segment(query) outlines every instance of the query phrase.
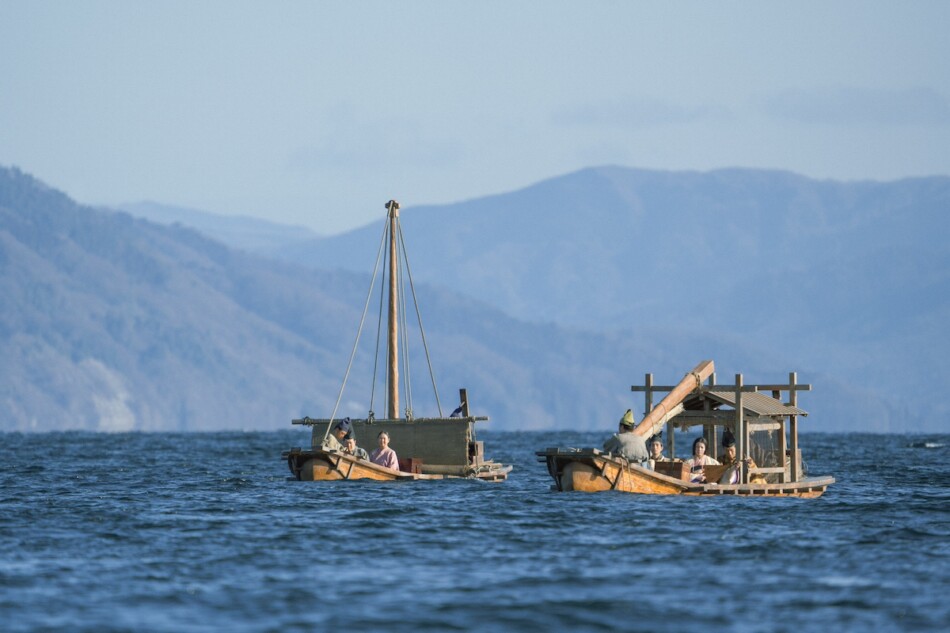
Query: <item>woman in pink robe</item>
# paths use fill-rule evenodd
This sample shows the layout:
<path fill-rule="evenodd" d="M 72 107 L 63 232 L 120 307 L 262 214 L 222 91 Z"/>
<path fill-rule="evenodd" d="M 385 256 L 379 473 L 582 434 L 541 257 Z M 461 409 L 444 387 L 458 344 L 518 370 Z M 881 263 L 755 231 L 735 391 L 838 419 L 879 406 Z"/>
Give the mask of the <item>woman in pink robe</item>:
<path fill-rule="evenodd" d="M 390 438 L 387 432 L 383 431 L 378 434 L 378 448 L 373 451 L 370 455 L 370 461 L 379 465 L 395 470 L 399 470 L 398 459 L 394 450 L 388 447 Z"/>

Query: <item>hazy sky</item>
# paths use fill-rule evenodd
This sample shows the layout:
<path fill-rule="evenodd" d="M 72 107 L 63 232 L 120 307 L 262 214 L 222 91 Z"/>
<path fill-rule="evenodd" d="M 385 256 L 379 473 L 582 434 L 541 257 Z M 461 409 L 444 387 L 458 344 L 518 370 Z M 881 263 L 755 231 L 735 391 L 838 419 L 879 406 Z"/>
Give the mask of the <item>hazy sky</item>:
<path fill-rule="evenodd" d="M 395 196 L 405 206 L 456 201 L 511 190 L 585 167 L 606 164 L 676 170 L 741 166 L 786 169 L 817 178 L 885 179 L 950 173 L 950 2 L 446 2 L 0 1 L 0 165 L 14 165 L 85 203 L 110 204 L 144 200 L 303 224 L 327 234 L 383 217 L 383 202 Z"/>

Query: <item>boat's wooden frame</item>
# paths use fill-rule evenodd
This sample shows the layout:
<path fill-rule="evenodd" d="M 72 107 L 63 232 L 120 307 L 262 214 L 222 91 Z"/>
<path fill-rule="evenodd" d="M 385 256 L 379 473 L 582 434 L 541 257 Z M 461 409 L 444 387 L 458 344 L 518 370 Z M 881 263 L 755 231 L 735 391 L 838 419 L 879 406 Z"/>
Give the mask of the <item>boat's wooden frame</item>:
<path fill-rule="evenodd" d="M 632 385 L 631 391 L 645 391 L 646 411 L 642 422 L 633 432 L 646 438 L 666 427 L 670 454 L 675 454 L 675 429 L 686 430 L 695 426 L 701 427 L 713 458 L 717 457 L 718 433 L 728 428 L 738 440 L 737 455 L 748 456 L 753 434 L 765 431 L 777 433 L 782 464 L 766 467 L 748 467 L 740 461 L 737 484 L 692 483 L 684 470 L 672 476 L 594 448 L 548 448 L 536 454 L 555 481 L 554 490 L 596 492 L 614 490 L 636 494 L 715 496 L 727 495 L 814 498 L 821 496 L 836 479 L 832 477 L 806 477 L 804 473 L 798 435 L 798 417 L 808 414 L 797 407 L 797 392 L 811 390 L 811 385 L 798 383 L 796 372 L 789 373 L 789 384 L 745 385 L 742 374 L 736 374 L 735 385 L 717 385 L 712 361 L 704 361 L 675 386 L 655 386 L 652 374 L 646 374 L 643 386 Z M 706 466 L 706 481 L 717 482 L 725 470 L 724 466 Z M 655 408 L 652 403 L 655 392 L 669 392 Z M 781 392 L 788 392 L 788 403 L 781 401 Z M 762 478 L 773 479 L 766 483 L 751 483 Z M 734 410 L 723 410 L 719 406 L 732 406 Z M 770 398 L 758 392 L 770 392 Z"/>
<path fill-rule="evenodd" d="M 536 453 L 540 461 L 546 463 L 549 474 L 555 479 L 553 490 L 593 492 L 615 491 L 648 495 L 733 496 L 781 497 L 818 498 L 835 480 L 831 477 L 806 477 L 798 482 L 758 484 L 699 484 L 672 477 L 639 465 L 630 463 L 623 458 L 593 448 L 577 449 L 552 447 Z"/>
<path fill-rule="evenodd" d="M 283 454 L 294 477 L 301 481 L 326 481 L 363 479 L 381 481 L 403 481 L 444 479 L 444 475 L 415 473 L 393 470 L 347 453 L 320 449 L 308 450 L 295 448 Z"/>

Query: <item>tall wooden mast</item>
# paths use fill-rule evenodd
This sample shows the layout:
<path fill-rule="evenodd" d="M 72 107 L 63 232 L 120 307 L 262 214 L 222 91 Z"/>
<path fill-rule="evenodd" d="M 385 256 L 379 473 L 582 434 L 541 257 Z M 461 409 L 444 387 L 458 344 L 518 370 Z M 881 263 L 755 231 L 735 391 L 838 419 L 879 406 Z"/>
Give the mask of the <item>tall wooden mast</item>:
<path fill-rule="evenodd" d="M 397 249 L 397 225 L 399 204 L 396 200 L 391 200 L 385 205 L 389 211 L 389 239 L 390 243 L 389 256 L 389 274 L 388 335 L 388 395 L 387 418 L 392 419 L 397 419 L 399 415 L 398 336 L 397 328 L 398 320 L 398 305 L 397 268 L 398 264 Z"/>

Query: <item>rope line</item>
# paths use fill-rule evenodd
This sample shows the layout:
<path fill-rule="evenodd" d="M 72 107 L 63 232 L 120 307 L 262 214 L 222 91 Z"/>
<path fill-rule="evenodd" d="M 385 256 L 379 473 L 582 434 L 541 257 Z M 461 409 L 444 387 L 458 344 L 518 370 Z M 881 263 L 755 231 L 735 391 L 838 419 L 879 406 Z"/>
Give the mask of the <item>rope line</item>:
<path fill-rule="evenodd" d="M 425 332 L 415 290 L 410 266 L 408 256 L 408 252 L 404 244 L 402 231 L 400 226 L 399 236 L 404 258 L 415 310 L 419 327 L 427 364 L 435 398 L 439 414 L 439 417 L 444 417 L 438 392 Z"/>
<path fill-rule="evenodd" d="M 379 269 L 379 261 L 382 254 L 384 245 L 386 232 L 384 227 L 383 237 L 379 246 L 376 263 L 358 329 L 347 367 L 340 390 L 326 429 L 323 440 L 326 440 L 333 423 L 344 391 L 357 349 L 359 341 L 364 324 L 377 274 Z"/>

